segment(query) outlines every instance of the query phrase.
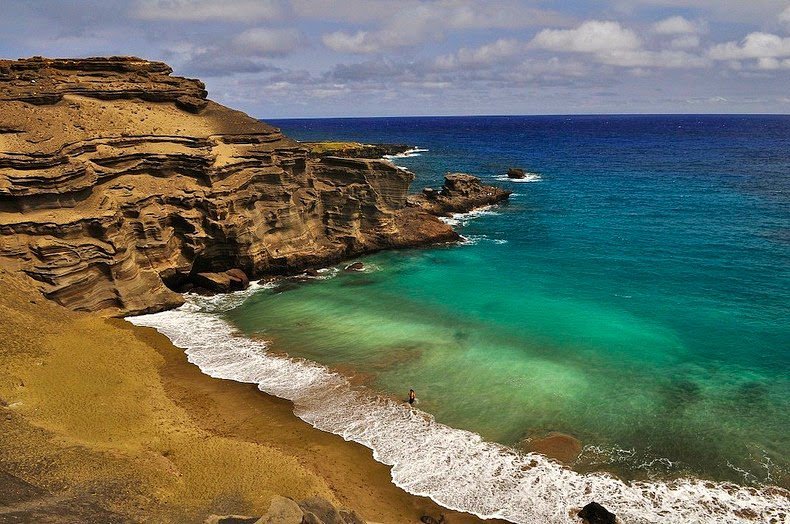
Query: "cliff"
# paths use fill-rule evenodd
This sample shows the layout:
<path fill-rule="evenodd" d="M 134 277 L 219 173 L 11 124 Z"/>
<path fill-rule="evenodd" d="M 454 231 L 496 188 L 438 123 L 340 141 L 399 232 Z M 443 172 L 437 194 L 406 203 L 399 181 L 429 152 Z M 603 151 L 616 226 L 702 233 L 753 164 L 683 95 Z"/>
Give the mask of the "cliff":
<path fill-rule="evenodd" d="M 69 308 L 115 315 L 155 311 L 179 305 L 183 299 L 173 290 L 199 272 L 216 272 L 238 267 L 250 276 L 294 272 L 377 250 L 456 240 L 459 236 L 418 202 L 408 202 L 407 193 L 414 175 L 383 160 L 308 156 L 308 149 L 271 126 L 209 100 L 201 81 L 172 76 L 168 65 L 129 57 L 78 59 L 37 58 L 0 62 L 0 267 L 26 274 L 44 295 Z"/>

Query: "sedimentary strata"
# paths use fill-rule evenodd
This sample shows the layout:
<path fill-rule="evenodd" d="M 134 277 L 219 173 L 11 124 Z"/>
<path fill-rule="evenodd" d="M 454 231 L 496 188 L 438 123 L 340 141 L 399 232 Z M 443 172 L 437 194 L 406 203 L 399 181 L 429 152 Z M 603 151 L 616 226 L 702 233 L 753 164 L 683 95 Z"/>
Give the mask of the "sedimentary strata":
<path fill-rule="evenodd" d="M 502 193 L 487 191 L 467 178 L 448 178 L 449 184 L 437 200 L 406 201 L 412 174 L 383 160 L 309 156 L 307 147 L 284 136 L 278 129 L 206 99 L 206 91 L 201 81 L 173 76 L 167 64 L 126 57 L 66 60 L 38 58 L 0 62 L 0 266 L 26 274 L 46 296 L 69 308 L 115 315 L 156 311 L 181 304 L 181 296 L 173 291 L 202 273 L 223 273 L 236 267 L 250 277 L 299 271 L 376 250 L 456 240 L 459 235 L 432 214 L 479 205 L 499 200 Z"/>

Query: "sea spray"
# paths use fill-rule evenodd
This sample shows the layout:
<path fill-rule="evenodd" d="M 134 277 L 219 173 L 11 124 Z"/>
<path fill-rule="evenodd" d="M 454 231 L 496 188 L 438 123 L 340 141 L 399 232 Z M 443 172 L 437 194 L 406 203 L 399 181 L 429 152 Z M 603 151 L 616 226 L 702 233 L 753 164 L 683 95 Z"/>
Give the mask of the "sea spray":
<path fill-rule="evenodd" d="M 605 473 L 580 474 L 536 454 L 524 453 L 501 445 L 484 441 L 479 435 L 437 423 L 429 414 L 410 408 L 405 404 L 353 386 L 342 376 L 316 363 L 269 354 L 263 341 L 242 337 L 219 313 L 236 306 L 257 290 L 208 298 L 188 296 L 187 304 L 176 310 L 127 319 L 135 325 L 153 327 L 170 338 L 208 376 L 258 384 L 262 391 L 294 402 L 296 415 L 316 428 L 337 434 L 371 448 L 377 461 L 391 465 L 393 482 L 412 494 L 427 496 L 446 507 L 469 512 L 484 518 L 503 518 L 519 523 L 574 523 L 573 510 L 594 499 L 613 511 L 626 523 L 787 522 L 788 492 L 777 488 L 750 488 L 695 479 L 681 479 L 669 482 L 624 482 Z"/>

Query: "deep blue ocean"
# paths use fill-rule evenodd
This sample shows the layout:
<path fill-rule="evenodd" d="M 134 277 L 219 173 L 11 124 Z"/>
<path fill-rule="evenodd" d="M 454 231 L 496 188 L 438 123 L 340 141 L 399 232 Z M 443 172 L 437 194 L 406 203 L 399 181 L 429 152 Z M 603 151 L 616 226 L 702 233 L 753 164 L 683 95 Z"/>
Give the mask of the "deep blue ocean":
<path fill-rule="evenodd" d="M 668 506 L 684 521 L 722 522 L 717 509 L 700 500 L 729 498 L 728 490 L 701 484 L 676 497 L 662 484 L 648 484 L 637 495 L 596 475 L 606 471 L 627 482 L 671 483 L 675 479 L 705 479 L 755 487 L 790 485 L 790 116 L 668 116 L 421 117 L 287 120 L 269 121 L 295 139 L 409 144 L 421 150 L 392 161 L 416 174 L 413 191 L 440 186 L 445 172 L 466 172 L 514 191 L 509 203 L 450 220 L 467 240 L 455 246 L 381 253 L 362 258 L 368 271 L 261 290 L 221 316 L 244 334 L 266 340 L 271 349 L 324 365 L 384 398 L 403 399 L 410 387 L 417 391 L 419 410 L 443 426 L 465 430 L 512 450 L 529 449 L 530 443 L 558 431 L 579 440 L 584 450 L 570 465 L 580 478 L 557 470 L 530 477 L 528 464 L 506 458 L 510 452 L 475 449 L 468 436 L 425 437 L 426 450 L 403 456 L 399 434 L 423 431 L 393 423 L 379 427 L 383 407 L 361 421 L 340 413 L 322 414 L 318 397 L 297 397 L 297 414 L 309 422 L 371 446 L 383 462 L 394 464 L 393 477 L 403 488 L 482 515 L 502 515 L 520 522 L 565 522 L 556 507 L 592 492 L 637 519 Z M 430 476 L 456 461 L 470 464 L 464 479 L 480 479 L 480 486 L 454 491 Z M 758 497 L 750 510 L 767 520 L 763 509 L 787 504 Z M 528 170 L 527 181 L 515 182 L 504 176 L 510 166 Z M 720 506 L 740 507 L 742 494 Z M 547 478 L 555 479 L 544 494 L 538 489 Z"/>

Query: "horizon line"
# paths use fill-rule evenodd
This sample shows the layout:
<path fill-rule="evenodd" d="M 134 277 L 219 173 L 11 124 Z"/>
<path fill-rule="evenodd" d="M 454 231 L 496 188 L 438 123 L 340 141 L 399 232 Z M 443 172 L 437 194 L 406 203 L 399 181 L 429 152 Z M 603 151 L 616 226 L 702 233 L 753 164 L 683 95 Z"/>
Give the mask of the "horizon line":
<path fill-rule="evenodd" d="M 273 117 L 256 117 L 260 120 L 297 120 L 320 119 L 356 119 L 379 118 L 461 118 L 484 117 L 574 117 L 587 116 L 612 117 L 635 116 L 694 116 L 699 117 L 722 116 L 765 116 L 790 117 L 790 113 L 738 113 L 733 113 L 550 113 L 516 114 L 493 113 L 489 114 L 453 114 L 445 115 L 441 114 L 429 115 L 380 115 L 328 116 L 295 116 Z"/>

